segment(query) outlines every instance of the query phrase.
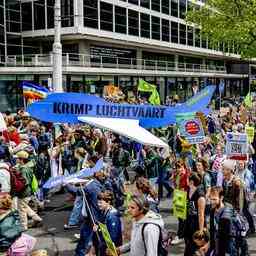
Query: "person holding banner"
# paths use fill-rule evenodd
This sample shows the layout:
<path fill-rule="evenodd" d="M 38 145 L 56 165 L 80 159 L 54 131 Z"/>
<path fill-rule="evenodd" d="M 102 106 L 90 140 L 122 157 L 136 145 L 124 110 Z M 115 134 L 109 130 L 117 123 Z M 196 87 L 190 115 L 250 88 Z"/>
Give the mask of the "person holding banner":
<path fill-rule="evenodd" d="M 113 207 L 114 197 L 113 193 L 110 191 L 105 191 L 98 194 L 98 203 L 99 209 L 103 212 L 104 218 L 104 224 L 105 224 L 110 235 L 112 241 L 116 247 L 118 247 L 122 245 L 122 231 L 121 216 L 119 212 Z M 105 255 L 108 243 L 108 241 L 106 241 L 106 245 L 103 244 L 99 249 L 97 237 L 95 236 L 94 235 L 93 239 L 96 255 Z M 97 223 L 93 228 L 95 232 L 99 231 Z M 103 238 L 102 241 L 106 239 L 103 234 Z"/>
<path fill-rule="evenodd" d="M 105 178 L 106 178 L 102 170 L 94 174 L 94 179 L 87 184 L 83 187 L 84 193 L 80 192 L 78 189 L 73 189 L 74 191 L 76 190 L 79 195 L 83 195 L 84 199 L 84 202 L 87 202 L 85 206 L 83 206 L 85 210 L 83 214 L 84 216 L 84 221 L 81 227 L 80 232 L 80 238 L 75 251 L 75 256 L 84 256 L 85 252 L 89 252 L 91 248 L 91 244 L 93 236 L 93 225 L 97 222 L 104 222 L 104 217 L 101 210 L 99 208 L 98 201 L 97 199 L 99 194 L 105 190 L 104 184 Z M 102 241 L 99 237 L 98 242 L 98 246 L 101 247 Z"/>

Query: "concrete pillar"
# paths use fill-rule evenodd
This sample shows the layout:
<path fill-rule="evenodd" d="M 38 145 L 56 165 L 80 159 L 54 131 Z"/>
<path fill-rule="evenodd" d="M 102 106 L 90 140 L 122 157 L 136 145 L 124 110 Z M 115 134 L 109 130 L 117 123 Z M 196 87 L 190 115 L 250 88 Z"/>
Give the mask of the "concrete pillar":
<path fill-rule="evenodd" d="M 84 23 L 83 25 L 83 15 L 84 17 L 83 10 L 83 0 L 74 0 L 74 26 L 79 29 L 79 27 L 83 27 Z"/>
<path fill-rule="evenodd" d="M 143 69 L 143 66 L 144 64 L 142 60 L 142 49 L 141 48 L 137 48 L 136 51 L 136 57 L 138 69 Z"/>
<path fill-rule="evenodd" d="M 175 55 L 175 60 L 174 58 L 175 66 L 175 70 L 178 71 L 179 67 L 179 56 L 177 55 Z"/>

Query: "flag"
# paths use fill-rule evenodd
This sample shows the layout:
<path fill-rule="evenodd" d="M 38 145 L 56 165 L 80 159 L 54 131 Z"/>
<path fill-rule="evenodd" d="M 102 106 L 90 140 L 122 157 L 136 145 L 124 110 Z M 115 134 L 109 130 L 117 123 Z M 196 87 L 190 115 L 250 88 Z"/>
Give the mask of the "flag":
<path fill-rule="evenodd" d="M 42 99 L 46 98 L 49 92 L 49 90 L 41 85 L 34 82 L 28 81 L 22 81 L 21 84 L 23 92 L 23 96 L 27 99 L 31 99 L 35 100 Z"/>
<path fill-rule="evenodd" d="M 160 105 L 160 97 L 155 85 L 153 85 L 141 79 L 139 80 L 138 91 L 147 92 L 151 92 L 151 96 L 149 98 L 149 102 L 154 105 Z"/>
<path fill-rule="evenodd" d="M 252 96 L 250 92 L 249 92 L 245 98 L 244 101 L 245 106 L 249 108 L 252 108 Z"/>

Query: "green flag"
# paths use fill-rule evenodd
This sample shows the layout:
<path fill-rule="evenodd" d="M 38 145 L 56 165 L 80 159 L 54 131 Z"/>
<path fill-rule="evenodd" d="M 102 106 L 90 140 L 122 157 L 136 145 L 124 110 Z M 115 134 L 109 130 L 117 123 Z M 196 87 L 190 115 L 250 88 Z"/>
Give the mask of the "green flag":
<path fill-rule="evenodd" d="M 152 91 L 151 97 L 150 95 L 149 100 L 149 102 L 153 105 L 160 105 L 160 97 L 158 92 L 156 88 Z"/>
<path fill-rule="evenodd" d="M 245 98 L 244 101 L 246 107 L 251 108 L 252 108 L 252 96 L 250 92 L 249 92 Z"/>
<path fill-rule="evenodd" d="M 149 83 L 141 79 L 139 81 L 138 87 L 138 91 L 147 92 L 154 92 L 152 91 L 156 89 L 156 86 Z"/>
<path fill-rule="evenodd" d="M 139 81 L 138 87 L 138 91 L 147 92 L 151 92 L 151 96 L 149 98 L 149 102 L 154 105 L 160 105 L 160 97 L 155 85 L 149 83 L 141 79 Z"/>

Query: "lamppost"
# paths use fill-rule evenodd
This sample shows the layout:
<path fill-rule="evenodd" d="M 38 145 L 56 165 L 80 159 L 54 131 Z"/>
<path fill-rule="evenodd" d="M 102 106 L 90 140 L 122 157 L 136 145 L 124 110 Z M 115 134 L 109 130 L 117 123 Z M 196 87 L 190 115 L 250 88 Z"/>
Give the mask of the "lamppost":
<path fill-rule="evenodd" d="M 54 27 L 55 31 L 54 35 L 53 52 L 53 79 L 53 88 L 54 92 L 63 92 L 62 79 L 62 54 L 61 33 L 61 0 L 55 0 L 54 13 Z"/>

